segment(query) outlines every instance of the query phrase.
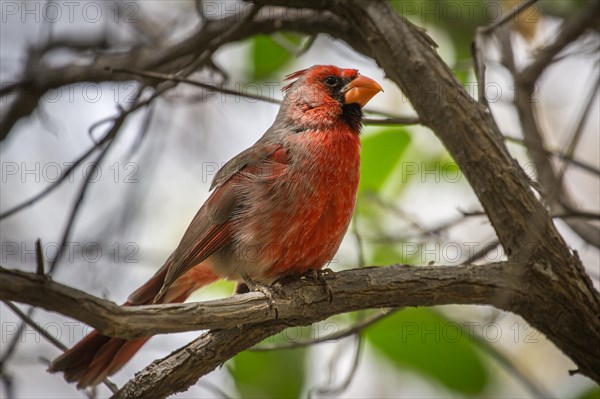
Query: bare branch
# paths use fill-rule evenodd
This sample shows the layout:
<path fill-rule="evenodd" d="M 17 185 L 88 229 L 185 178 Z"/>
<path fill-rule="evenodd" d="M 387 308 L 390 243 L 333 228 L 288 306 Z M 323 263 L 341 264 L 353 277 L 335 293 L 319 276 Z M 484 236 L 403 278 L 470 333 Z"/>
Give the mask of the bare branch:
<path fill-rule="evenodd" d="M 335 354 L 336 356 L 331 359 L 329 365 L 329 378 L 328 385 L 322 386 L 317 386 L 310 389 L 309 390 L 307 395 L 309 399 L 313 398 L 314 394 L 327 397 L 335 397 L 340 395 L 345 391 L 346 391 L 357 371 L 364 345 L 364 341 L 362 335 L 356 333 L 354 336 L 355 345 L 353 358 L 351 368 L 350 370 L 344 378 L 337 386 L 332 385 L 335 373 L 337 369 L 336 364 L 339 360 L 342 351 L 346 346 L 337 345 Z"/>
<path fill-rule="evenodd" d="M 84 182 L 82 183 L 68 218 L 67 223 L 58 246 L 56 255 L 50 264 L 49 273 L 53 272 L 57 266 L 63 254 L 66 243 L 69 238 L 85 196 L 92 180 L 93 173 L 89 173 L 85 178 Z M 96 159 L 90 164 L 94 168 L 101 164 L 108 152 L 114 140 L 111 140 L 102 150 Z M 125 118 L 120 118 L 121 123 L 115 123 L 111 129 L 112 135 L 116 135 L 121 125 Z"/>
<path fill-rule="evenodd" d="M 5 305 L 10 309 L 25 323 L 31 327 L 41 335 L 45 339 L 56 347 L 65 352 L 68 348 L 57 339 L 51 334 L 42 327 L 35 322 L 32 318 L 23 312 L 16 306 L 12 303 L 8 301 L 4 301 Z M 108 379 L 106 379 L 102 382 L 110 389 L 112 393 L 117 393 L 118 387 Z"/>
<path fill-rule="evenodd" d="M 588 0 L 585 8 L 572 17 L 564 21 L 560 29 L 560 32 L 554 42 L 538 51 L 535 60 L 530 64 L 517 76 L 518 84 L 523 85 L 533 85 L 545 70 L 562 50 L 572 43 L 581 35 L 597 23 L 598 16 L 600 13 L 600 2 L 596 0 Z"/>
<path fill-rule="evenodd" d="M 564 188 L 556 173 L 545 145 L 542 133 L 535 116 L 533 93 L 534 81 L 529 81 L 532 75 L 537 79 L 553 58 L 544 59 L 545 64 L 539 62 L 537 57 L 530 65 L 521 72 L 517 71 L 514 58 L 508 30 L 502 28 L 496 32 L 502 55 L 502 63 L 513 75 L 515 83 L 515 104 L 530 157 L 536 165 L 537 177 L 541 188 L 541 192 L 554 212 L 562 212 L 565 208 L 570 209 L 574 208 L 571 196 Z M 568 44 L 566 40 L 570 37 L 572 41 L 586 30 L 585 22 L 589 25 L 594 19 L 587 14 L 597 8 L 592 1 L 587 8 L 564 22 L 562 30 L 555 42 L 545 48 L 550 48 L 557 53 Z M 600 249 L 600 229 L 582 220 L 567 220 L 567 225 L 586 242 Z M 539 54 L 549 54 L 549 51 L 543 51 Z"/>
<path fill-rule="evenodd" d="M 253 346 L 268 337 L 284 330 L 287 326 L 282 323 L 263 323 L 259 324 L 245 325 L 229 329 L 213 330 L 204 334 L 189 344 L 179 349 L 163 359 L 157 360 L 140 372 L 114 395 L 111 399 L 154 398 L 164 398 L 178 392 L 184 391 L 192 385 L 201 377 L 209 373 L 224 362 L 243 350 Z"/>
<path fill-rule="evenodd" d="M 321 283 L 303 279 L 283 286 L 282 293 L 274 295 L 278 310 L 278 322 L 294 325 L 309 324 L 336 314 L 370 308 L 410 306 L 455 303 L 472 303 L 489 304 L 504 308 L 506 304 L 495 302 L 503 290 L 508 290 L 518 297 L 525 294 L 516 286 L 507 287 L 504 266 L 515 269 L 515 265 L 499 263 L 483 267 L 479 266 L 444 267 L 411 267 L 402 265 L 386 267 L 364 268 L 335 273 L 335 278 L 327 280 L 334 293 L 333 302 L 327 306 L 321 306 L 329 300 Z M 197 303 L 138 306 L 120 306 L 32 273 L 0 268 L 0 299 L 25 303 L 60 313 L 89 324 L 104 335 L 130 339 L 158 334 L 209 329 L 230 328 L 251 323 L 272 322 L 276 314 L 270 308 L 269 303 L 261 293 L 253 292 L 224 299 Z M 476 271 L 484 269 L 485 275 Z"/>
<path fill-rule="evenodd" d="M 591 86 L 587 97 L 584 103 L 583 110 L 581 114 L 574 130 L 570 136 L 570 141 L 566 153 L 566 158 L 573 158 L 575 150 L 578 144 L 584 130 L 584 127 L 587 121 L 589 113 L 592 109 L 594 101 L 600 87 L 600 75 L 598 75 L 598 70 L 595 70 L 596 80 L 595 84 Z M 557 178 L 558 182 L 557 187 L 561 187 L 566 171 L 570 164 L 569 162 L 565 162 L 559 172 Z M 551 200 L 557 197 L 559 193 L 551 193 L 550 196 Z"/>
<path fill-rule="evenodd" d="M 337 331 L 333 334 L 313 339 L 304 340 L 281 344 L 260 345 L 249 349 L 249 351 L 256 352 L 263 352 L 267 351 L 292 349 L 309 346 L 317 344 L 339 340 L 353 335 L 367 328 L 381 320 L 391 315 L 399 309 L 383 310 L 382 312 L 378 312 L 342 330 Z"/>
<path fill-rule="evenodd" d="M 421 123 L 418 117 L 413 117 L 407 116 L 405 117 L 392 117 L 385 119 L 381 119 L 365 118 L 362 122 L 366 125 L 382 126 L 397 125 L 416 125 Z"/>
<path fill-rule="evenodd" d="M 485 77 L 486 65 L 484 61 L 482 47 L 483 49 L 484 39 L 490 35 L 494 30 L 500 27 L 526 9 L 538 1 L 539 0 L 528 0 L 518 4 L 513 10 L 509 12 L 497 21 L 484 27 L 477 28 L 474 42 L 472 44 L 471 48 L 475 72 L 478 83 L 478 99 L 482 105 L 487 107 L 488 105 L 487 99 L 485 93 Z"/>
<path fill-rule="evenodd" d="M 188 37 L 177 43 L 142 43 L 128 51 L 99 53 L 93 58 L 93 62 L 71 64 L 57 67 L 43 63 L 27 62 L 28 68 L 38 68 L 42 73 L 30 70 L 26 71 L 21 81 L 10 84 L 2 88 L 1 95 L 15 94 L 16 98 L 11 101 L 2 117 L 0 128 L 0 140 L 4 140 L 16 122 L 21 118 L 30 114 L 37 106 L 39 100 L 48 90 L 80 82 L 91 82 L 124 81 L 131 80 L 131 75 L 126 73 L 118 74 L 111 71 L 118 69 L 150 70 L 160 72 L 179 71 L 193 60 L 194 56 L 203 53 L 216 37 L 220 45 L 230 42 L 242 40 L 257 34 L 268 34 L 277 31 L 290 31 L 312 35 L 322 33 L 349 39 L 353 37 L 353 46 L 363 51 L 368 51 L 368 47 L 360 36 L 355 35 L 354 28 L 330 12 L 307 9 L 298 10 L 294 18 L 288 18 L 283 7 L 269 7 L 266 11 L 258 13 L 253 20 L 245 21 L 246 15 L 233 15 L 223 19 L 207 21 L 202 27 Z M 225 35 L 231 27 L 239 22 L 243 22 L 231 35 Z"/>
<path fill-rule="evenodd" d="M 530 376 L 523 370 L 522 366 L 502 351 L 497 348 L 478 334 L 473 334 L 474 342 L 482 351 L 486 353 L 500 364 L 508 373 L 512 375 L 535 396 L 541 399 L 548 399 L 552 397 L 546 390 L 542 388 L 538 382 Z"/>
<path fill-rule="evenodd" d="M 438 303 L 443 303 L 450 292 L 459 295 L 452 300 L 458 301 L 477 292 L 477 296 L 491 294 L 493 298 L 486 298 L 499 305 L 512 307 L 526 312 L 527 306 L 521 301 L 534 293 L 517 291 L 527 286 L 522 278 L 517 279 L 515 285 L 509 274 L 523 272 L 523 266 L 518 264 L 500 263 L 482 266 L 452 267 L 421 267 L 409 268 L 401 266 L 394 266 L 379 268 L 356 269 L 338 273 L 338 278 L 331 281 L 334 292 L 333 306 L 337 307 L 341 301 L 348 303 L 348 292 L 341 287 L 348 281 L 361 286 L 360 291 L 364 292 L 365 286 L 377 287 L 378 296 L 386 297 L 388 292 L 392 292 L 395 298 L 403 297 L 402 302 L 415 304 L 420 303 L 424 296 L 433 295 L 427 301 L 432 300 Z M 313 307 L 319 308 L 321 312 L 327 312 L 326 307 L 319 303 L 327 299 L 320 286 L 307 280 L 292 283 L 288 286 L 284 286 L 285 292 L 293 296 L 310 297 L 316 292 L 320 300 L 303 304 L 301 317 L 289 319 L 285 316 L 278 319 L 255 324 L 246 324 L 237 328 L 211 331 L 165 358 L 154 362 L 124 386 L 114 398 L 126 398 L 143 397 L 151 392 L 153 397 L 161 397 L 186 389 L 199 378 L 239 352 L 284 329 L 289 326 L 308 324 L 317 321 L 322 316 L 311 315 Z M 414 285 L 406 280 L 402 287 L 384 283 L 414 273 L 421 274 L 414 281 Z M 462 282 L 466 276 L 477 286 L 476 290 Z M 363 302 L 372 300 L 372 294 L 361 296 Z M 356 278 L 366 271 L 366 282 Z M 437 287 L 435 293 L 428 290 L 432 285 Z M 596 366 L 600 361 L 600 357 L 596 357 Z M 463 276 L 455 279 L 457 273 Z"/>
<path fill-rule="evenodd" d="M 138 76 L 151 79 L 157 79 L 161 81 L 174 81 L 180 83 L 185 83 L 208 90 L 238 97 L 242 97 L 274 104 L 281 104 L 281 100 L 266 96 L 239 91 L 216 85 L 182 77 L 171 74 L 165 74 L 149 71 L 138 70 L 126 68 L 113 69 L 113 73 L 129 73 Z M 365 118 L 362 122 L 366 125 L 406 125 L 419 124 L 419 120 L 417 117 L 405 116 L 405 117 L 389 115 L 380 111 L 374 111 L 367 109 L 364 111 L 390 116 L 386 119 L 381 119 Z"/>
<path fill-rule="evenodd" d="M 528 151 L 540 151 L 544 153 L 555 157 L 593 174 L 600 176 L 600 170 L 594 166 L 590 164 L 575 158 L 563 152 L 547 150 L 543 148 L 538 148 L 534 143 L 530 143 L 525 139 L 509 136 L 504 136 L 505 140 L 511 142 L 520 144 L 527 147 Z"/>
<path fill-rule="evenodd" d="M 92 325 L 103 334 L 125 338 L 132 338 L 162 333 L 217 328 L 209 334 L 224 334 L 231 340 L 231 333 L 252 330 L 263 338 L 288 326 L 304 325 L 316 322 L 335 314 L 369 308 L 415 306 L 455 303 L 489 304 L 502 309 L 517 311 L 544 333 L 551 334 L 556 327 L 555 317 L 543 323 L 539 317 L 539 308 L 526 305 L 537 296 L 528 279 L 521 275 L 527 269 L 519 263 L 497 263 L 483 266 L 431 267 L 417 267 L 397 266 L 356 269 L 337 273 L 336 278 L 328 281 L 334 293 L 332 304 L 326 305 L 328 298 L 321 284 L 310 279 L 300 280 L 284 285 L 281 294 L 274 294 L 279 316 L 277 320 L 269 309 L 269 303 L 262 294 L 253 292 L 215 301 L 173 305 L 157 305 L 138 307 L 121 307 L 41 277 L 35 274 L 0 269 L 0 299 L 21 301 L 53 311 L 57 311 Z M 599 320 L 586 319 L 586 324 L 575 327 L 589 339 L 600 333 Z M 215 367 L 230 357 L 197 358 L 205 372 L 212 370 L 208 365 Z M 229 342 L 210 342 L 211 349 L 221 353 Z M 245 346 L 239 347 L 238 351 L 247 348 L 262 340 L 258 338 L 256 342 L 243 340 Z M 568 304 L 548 304 L 555 312 Z M 582 350 L 589 354 L 591 349 L 581 341 Z M 229 356 L 236 355 L 229 348 L 226 352 Z M 538 283 L 545 287 L 548 281 Z M 198 365 L 187 364 L 191 369 Z M 595 360 L 600 363 L 600 353 Z"/>
<path fill-rule="evenodd" d="M 497 28 L 503 25 L 531 6 L 539 0 L 528 0 L 518 4 L 514 9 L 509 12 L 497 21 L 483 28 L 482 32 L 485 34 L 489 34 L 490 33 Z"/>
<path fill-rule="evenodd" d="M 93 153 L 98 147 L 106 142 L 111 137 L 107 134 L 97 143 L 91 148 L 84 153 L 75 161 L 69 164 L 69 167 L 64 170 L 58 179 L 33 197 L 0 214 L 0 220 L 8 217 L 16 213 L 33 204 L 47 195 L 63 183 L 78 166 Z"/>

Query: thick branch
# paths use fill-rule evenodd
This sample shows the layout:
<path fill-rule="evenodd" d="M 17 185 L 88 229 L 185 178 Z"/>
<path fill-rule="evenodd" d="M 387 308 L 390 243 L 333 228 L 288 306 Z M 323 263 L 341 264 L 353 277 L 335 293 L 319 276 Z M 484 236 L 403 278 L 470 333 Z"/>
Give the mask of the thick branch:
<path fill-rule="evenodd" d="M 338 292 L 341 284 L 350 283 L 349 289 L 355 293 L 351 301 L 357 300 L 365 304 L 374 301 L 384 301 L 395 306 L 402 302 L 405 306 L 450 303 L 462 303 L 469 298 L 476 303 L 489 303 L 504 309 L 519 309 L 527 320 L 533 319 L 535 310 L 530 304 L 541 299 L 527 290 L 528 283 L 518 284 L 523 278 L 524 265 L 508 263 L 483 266 L 433 267 L 415 267 L 393 266 L 378 268 L 359 269 L 338 273 L 338 278 L 330 281 L 334 289 L 333 307 L 339 307 L 341 301 L 348 301 L 348 292 Z M 148 396 L 165 397 L 173 393 L 185 390 L 199 379 L 230 358 L 274 334 L 290 326 L 309 324 L 321 320 L 321 315 L 328 312 L 328 306 L 324 301 L 326 296 L 318 285 L 308 281 L 294 283 L 284 288 L 294 297 L 303 298 L 302 314 L 292 318 L 285 318 L 234 328 L 209 332 L 163 359 L 154 362 L 126 384 L 113 398 L 136 398 Z M 600 378 L 600 352 L 594 349 L 594 360 L 595 379 Z M 587 332 L 595 335 L 590 339 L 600 339 L 600 331 L 591 329 Z M 380 285 L 384 281 L 399 281 L 394 283 Z M 306 300 L 311 297 L 320 299 L 315 302 Z M 319 315 L 312 310 L 318 310 Z"/>
<path fill-rule="evenodd" d="M 329 304 L 327 295 L 321 283 L 303 279 L 283 286 L 281 294 L 274 294 L 277 306 L 278 322 L 291 325 L 306 325 L 341 313 L 372 308 L 412 306 L 426 306 L 448 304 L 486 304 L 509 310 L 514 302 L 527 296 L 527 289 L 512 282 L 510 277 L 522 270 L 522 265 L 499 263 L 485 266 L 419 267 L 399 266 L 363 268 L 340 272 L 328 281 L 334 293 L 333 302 Z M 229 329 L 248 324 L 274 321 L 275 316 L 263 294 L 254 292 L 223 299 L 197 303 L 123 307 L 35 274 L 0 268 L 0 299 L 25 303 L 59 313 L 87 323 L 104 335 L 130 339 L 157 334 L 209 329 Z"/>
<path fill-rule="evenodd" d="M 555 323 L 573 322 L 573 315 L 565 313 L 569 306 L 540 297 L 537 285 L 548 286 L 555 277 L 540 266 L 534 284 L 528 279 L 525 264 L 505 262 L 487 265 L 407 267 L 402 265 L 356 269 L 337 273 L 335 279 L 328 279 L 334 293 L 332 304 L 328 304 L 328 296 L 321 283 L 310 280 L 298 280 L 283 286 L 281 293 L 274 293 L 279 318 L 270 310 L 268 302 L 261 293 L 244 294 L 225 299 L 198 303 L 133 307 L 122 307 L 32 273 L 0 269 L 0 299 L 19 301 L 67 315 L 92 325 L 104 334 L 131 338 L 161 333 L 213 329 L 197 340 L 161 361 L 156 362 L 124 387 L 116 397 L 143 397 L 147 389 L 158 389 L 166 395 L 187 388 L 199 378 L 227 360 L 271 335 L 289 326 L 307 325 L 341 313 L 371 308 L 455 304 L 485 304 L 520 314 L 548 336 L 556 336 Z M 578 334 L 585 339 L 576 343 L 578 350 L 588 352 L 587 375 L 600 381 L 600 349 L 595 349 L 586 344 L 600 339 L 600 327 L 597 313 L 588 313 L 589 326 Z M 551 309 L 554 313 L 552 319 L 543 318 Z"/>
<path fill-rule="evenodd" d="M 257 344 L 268 337 L 278 333 L 285 329 L 287 325 L 281 322 L 247 325 L 231 329 L 211 331 L 204 334 L 189 344 L 179 349 L 163 359 L 157 360 L 137 374 L 135 378 L 126 383 L 111 399 L 153 398 L 155 399 L 167 397 L 175 393 L 184 391 L 196 383 L 198 379 L 220 366 L 227 360 L 232 358 L 238 353 Z"/>

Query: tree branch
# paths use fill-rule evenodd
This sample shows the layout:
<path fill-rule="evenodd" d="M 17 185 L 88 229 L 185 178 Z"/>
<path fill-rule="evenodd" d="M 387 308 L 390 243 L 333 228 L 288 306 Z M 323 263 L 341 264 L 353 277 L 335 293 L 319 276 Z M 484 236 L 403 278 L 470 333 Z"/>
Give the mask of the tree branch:
<path fill-rule="evenodd" d="M 13 83 L 7 82 L 0 92 L 1 95 L 15 94 L 15 98 L 11 101 L 2 115 L 0 129 L 0 141 L 5 139 L 15 123 L 35 110 L 39 101 L 48 90 L 80 82 L 90 82 L 94 83 L 132 80 L 131 75 L 127 73 L 117 74 L 113 70 L 124 69 L 152 70 L 156 72 L 172 73 L 187 65 L 194 56 L 201 53 L 211 41 L 225 34 L 231 26 L 241 21 L 246 16 L 241 13 L 219 20 L 208 21 L 200 28 L 185 39 L 177 43 L 144 43 L 124 52 L 106 52 L 97 54 L 89 62 L 73 63 L 57 67 L 41 62 L 26 62 L 27 68 L 21 81 Z M 367 51 L 368 47 L 352 27 L 329 11 L 317 11 L 309 9 L 301 9 L 294 13 L 294 17 L 290 18 L 283 7 L 271 7 L 245 23 L 228 37 L 223 44 L 241 40 L 259 34 L 267 34 L 283 30 L 309 34 L 324 33 L 347 39 L 354 36 L 353 45 L 363 51 Z"/>
<path fill-rule="evenodd" d="M 283 285 L 281 294 L 274 293 L 278 317 L 277 322 L 289 325 L 301 325 L 310 324 L 337 314 L 372 308 L 412 306 L 426 306 L 455 303 L 492 305 L 502 309 L 509 309 L 506 297 L 512 301 L 527 294 L 526 289 L 515 286 L 509 277 L 522 270 L 523 265 L 499 263 L 483 267 L 470 265 L 453 267 L 412 267 L 401 265 L 386 267 L 375 267 L 355 269 L 336 273 L 335 278 L 327 279 L 334 293 L 333 303 L 328 304 L 328 296 L 321 283 L 306 279 Z M 57 312 L 89 324 L 102 334 L 121 338 L 132 339 L 163 333 L 170 333 L 208 329 L 229 329 L 248 324 L 274 322 L 275 316 L 263 294 L 256 292 L 238 295 L 229 298 L 197 303 L 138 306 L 120 306 L 38 275 L 0 267 L 0 300 L 16 301 Z"/>
<path fill-rule="evenodd" d="M 600 2 L 596 0 L 588 0 L 585 8 L 564 22 L 561 26 L 560 32 L 555 40 L 550 44 L 541 49 L 537 54 L 535 60 L 524 69 L 518 76 L 518 83 L 522 85 L 533 85 L 545 70 L 553 61 L 558 54 L 569 45 L 575 41 L 582 33 L 591 28 L 597 23 L 598 16 L 600 13 Z"/>
<path fill-rule="evenodd" d="M 253 292 L 224 299 L 199 303 L 122 307 L 32 273 L 28 273 L 0 268 L 0 299 L 22 302 L 64 314 L 90 324 L 103 334 L 125 338 L 133 338 L 161 333 L 213 329 L 200 338 L 161 361 L 155 362 L 124 387 L 115 397 L 142 397 L 147 389 L 159 389 L 153 396 L 161 396 L 160 385 L 169 384 L 164 396 L 185 388 L 239 352 L 288 327 L 311 324 L 337 314 L 369 308 L 440 305 L 445 304 L 485 304 L 520 314 L 533 324 L 537 319 L 538 308 L 530 305 L 539 300 L 538 293 L 531 290 L 531 283 L 526 279 L 524 263 L 503 262 L 481 266 L 473 265 L 448 267 L 438 266 L 409 267 L 401 265 L 355 269 L 337 273 L 335 278 L 328 281 L 334 293 L 332 304 L 328 304 L 328 297 L 322 285 L 309 279 L 298 280 L 283 286 L 281 293 L 274 293 L 279 318 L 275 319 L 267 299 L 260 293 Z M 600 380 L 600 350 L 590 348 L 584 341 L 579 343 L 580 349 L 592 354 L 593 360 L 591 377 Z M 556 321 L 554 317 L 537 327 L 547 335 L 551 335 Z M 586 333 L 589 340 L 600 340 L 600 329 L 592 324 Z M 553 279 L 542 271 L 537 280 Z M 593 323 L 594 312 L 587 315 Z M 132 392 L 138 392 L 138 396 L 130 396 Z"/>
<path fill-rule="evenodd" d="M 16 306 L 12 303 L 8 301 L 4 301 L 7 307 L 17 315 L 24 323 L 28 325 L 42 336 L 44 339 L 63 351 L 65 351 L 69 348 L 64 345 L 64 344 L 51 334 L 43 327 L 36 323 L 33 319 L 23 312 Z M 107 378 L 103 382 L 106 386 L 112 393 L 116 393 L 118 390 L 117 386 L 113 383 Z"/>
<path fill-rule="evenodd" d="M 532 63 L 522 71 L 517 71 L 508 29 L 501 29 L 496 33 L 502 54 L 502 63 L 513 76 L 515 83 L 515 105 L 527 147 L 529 155 L 535 164 L 537 172 L 537 177 L 542 189 L 542 193 L 549 204 L 552 210 L 559 212 L 573 207 L 573 201 L 568 192 L 564 190 L 546 149 L 542 133 L 536 119 L 534 92 L 535 83 L 544 70 L 552 63 L 553 57 L 559 53 L 570 43 L 586 31 L 595 20 L 600 12 L 600 3 L 591 0 L 586 8 L 563 23 L 559 34 L 555 41 L 542 49 Z M 566 222 L 570 228 L 586 242 L 600 249 L 600 229 L 582 220 L 571 220 Z"/>

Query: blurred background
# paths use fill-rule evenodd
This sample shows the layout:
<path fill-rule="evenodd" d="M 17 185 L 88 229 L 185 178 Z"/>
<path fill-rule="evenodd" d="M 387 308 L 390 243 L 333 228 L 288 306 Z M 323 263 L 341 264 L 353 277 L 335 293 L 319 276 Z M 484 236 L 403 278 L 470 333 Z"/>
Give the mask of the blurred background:
<path fill-rule="evenodd" d="M 131 104 L 141 84 L 134 80 L 127 82 L 82 82 L 46 92 L 33 113 L 15 124 L 0 148 L 2 171 L 0 214 L 6 212 L 55 184 L 56 189 L 35 203 L 0 220 L 1 266 L 35 271 L 35 241 L 40 238 L 46 267 L 51 267 L 84 181 L 90 180 L 60 259 L 54 266 L 52 277 L 57 281 L 118 303 L 151 276 L 176 246 L 191 219 L 207 196 L 211 178 L 224 162 L 255 142 L 272 123 L 279 106 L 240 95 L 228 95 L 182 84 L 128 117 L 102 163 L 93 165 L 94 157 L 87 158 L 58 186 L 57 179 L 111 127 L 106 121 Z M 400 309 L 364 330 L 361 335 L 295 349 L 242 353 L 176 397 L 387 397 L 391 398 L 508 397 L 600 398 L 599 387 L 586 377 L 568 374 L 576 366 L 549 341 L 518 316 L 482 306 L 445 306 L 441 307 Z M 420 125 L 368 126 L 364 127 L 359 201 L 351 229 L 330 266 L 335 271 L 365 264 L 383 266 L 398 263 L 453 266 L 466 262 L 488 263 L 505 259 L 494 232 L 464 176 L 432 132 Z M 92 51 L 58 45 L 42 57 L 46 66 L 93 63 L 94 51 L 124 51 L 144 43 L 176 43 L 196 30 L 202 18 L 219 19 L 244 9 L 243 2 L 176 1 L 1 2 L 0 51 L 2 88 L 21 80 L 34 48 L 60 39 L 96 44 Z M 567 48 L 559 61 L 547 67 L 534 92 L 536 117 L 557 170 L 564 169 L 563 181 L 570 196 L 582 213 L 600 214 L 600 118 L 598 94 L 599 36 L 595 30 Z M 280 99 L 284 75 L 319 63 L 357 69 L 381 83 L 385 91 L 371 100 L 369 117 L 414 116 L 410 103 L 374 62 L 324 34 L 313 37 L 278 32 L 228 44 L 215 52 L 212 65 L 190 78 L 232 89 L 242 93 Z M 470 51 L 476 28 L 496 22 L 514 1 L 395 1 L 397 10 L 428 33 L 439 45 L 438 51 L 474 98 L 479 94 Z M 20 328 L 20 319 L 1 303 L 1 397 L 30 398 L 77 398 L 86 396 L 59 376 L 46 373 L 47 362 L 61 352 L 30 327 Z M 496 40 L 485 40 L 483 55 L 487 66 L 485 90 L 490 107 L 512 153 L 534 180 L 538 174 L 534 163 L 528 158 L 514 102 L 514 81 L 501 61 L 501 50 Z M 583 8 L 584 1 L 548 0 L 523 13 L 529 24 L 510 23 L 510 37 L 517 69 L 527 66 L 538 48 L 552 41 L 563 19 Z M 198 332 L 155 337 L 112 379 L 119 387 L 154 360 L 162 357 L 198 336 Z M 260 345 L 282 344 L 325 338 L 381 311 L 341 315 L 310 327 L 289 329 Z M 85 324 L 37 309 L 30 316 L 46 331 L 69 347 L 90 331 Z M 600 275 L 600 253 L 557 218 L 556 224 L 572 248 L 578 252 L 597 288 Z M 221 281 L 193 295 L 192 301 L 231 296 L 233 283 Z M 15 95 L 0 97 L 3 119 Z M 107 397 L 110 391 L 99 385 L 96 396 Z M 581 124 L 580 135 L 573 146 L 573 131 Z"/>

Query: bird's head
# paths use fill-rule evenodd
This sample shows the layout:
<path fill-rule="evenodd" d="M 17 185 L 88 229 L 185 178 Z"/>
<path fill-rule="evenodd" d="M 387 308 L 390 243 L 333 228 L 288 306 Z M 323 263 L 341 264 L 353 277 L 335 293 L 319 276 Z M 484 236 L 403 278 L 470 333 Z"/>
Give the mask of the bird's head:
<path fill-rule="evenodd" d="M 344 69 L 328 65 L 318 65 L 290 74 L 285 79 L 293 81 L 284 87 L 285 96 L 281 111 L 289 123 L 297 124 L 301 127 L 316 129 L 328 127 L 336 123 L 345 122 L 358 132 L 360 128 L 360 122 L 362 118 L 362 109 L 372 97 L 382 90 L 381 86 L 373 80 L 365 76 L 360 75 L 356 69 Z"/>

